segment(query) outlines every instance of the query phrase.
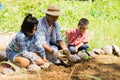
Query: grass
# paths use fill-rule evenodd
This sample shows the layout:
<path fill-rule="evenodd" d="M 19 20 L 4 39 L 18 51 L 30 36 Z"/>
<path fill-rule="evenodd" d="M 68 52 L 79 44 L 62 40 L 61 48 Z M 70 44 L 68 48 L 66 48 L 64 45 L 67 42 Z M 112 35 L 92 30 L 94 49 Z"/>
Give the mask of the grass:
<path fill-rule="evenodd" d="M 0 32 L 5 33 L 11 32 L 15 32 L 19 31 L 21 25 L 24 18 L 27 13 L 31 13 L 39 19 L 40 18 L 44 16 L 44 14 L 43 10 L 45 10 L 49 4 L 54 3 L 60 6 L 61 10 L 63 13 L 63 15 L 59 17 L 59 22 L 62 28 L 63 29 L 67 29 L 76 28 L 78 22 L 80 18 L 84 17 L 88 19 L 90 21 L 89 28 L 89 36 L 90 38 L 89 43 L 90 49 L 94 48 L 95 47 L 100 48 L 105 45 L 108 45 L 115 44 L 119 46 L 120 42 L 120 37 L 119 33 L 120 29 L 120 7 L 120 1 L 118 0 L 95 0 L 92 4 L 91 0 L 87 1 L 79 1 L 61 0 L 4 0 L 0 0 L 0 4 L 2 4 L 2 6 L 0 9 Z"/>

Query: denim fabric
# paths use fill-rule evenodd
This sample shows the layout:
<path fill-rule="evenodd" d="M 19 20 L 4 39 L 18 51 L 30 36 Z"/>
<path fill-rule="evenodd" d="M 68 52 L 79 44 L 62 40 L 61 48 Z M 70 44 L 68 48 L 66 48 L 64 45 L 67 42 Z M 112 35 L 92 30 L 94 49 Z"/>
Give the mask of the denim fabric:
<path fill-rule="evenodd" d="M 15 57 L 19 55 L 18 52 L 14 51 L 6 50 L 6 53 L 10 53 L 6 55 L 7 57 L 10 61 L 14 62 Z"/>
<path fill-rule="evenodd" d="M 79 50 L 78 51 L 82 50 L 86 50 L 90 47 L 89 46 L 85 44 L 77 49 Z M 70 46 L 68 47 L 71 53 L 74 54 L 75 53 L 74 50 L 75 47 L 74 46 Z"/>

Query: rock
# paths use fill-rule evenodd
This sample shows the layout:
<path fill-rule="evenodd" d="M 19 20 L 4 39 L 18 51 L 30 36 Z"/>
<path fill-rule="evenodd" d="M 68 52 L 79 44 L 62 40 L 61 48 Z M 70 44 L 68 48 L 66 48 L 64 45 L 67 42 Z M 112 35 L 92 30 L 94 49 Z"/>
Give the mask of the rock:
<path fill-rule="evenodd" d="M 120 58 L 120 49 L 117 54 L 117 56 L 119 56 Z"/>
<path fill-rule="evenodd" d="M 111 45 L 106 45 L 108 46 L 104 46 L 102 49 L 105 53 L 107 55 L 112 55 L 113 51 L 113 49 Z"/>
<path fill-rule="evenodd" d="M 41 70 L 40 66 L 39 66 L 35 64 L 31 64 L 28 66 L 28 70 L 30 71 L 37 72 L 35 71 L 40 71 Z"/>
<path fill-rule="evenodd" d="M 6 61 L 7 60 L 6 53 L 5 51 L 1 51 L 0 49 L 0 61 Z"/>
<path fill-rule="evenodd" d="M 3 68 L 2 73 L 5 74 L 10 74 L 14 73 L 14 70 L 11 68 Z"/>
<path fill-rule="evenodd" d="M 94 51 L 88 51 L 89 54 L 91 58 L 95 58 L 97 55 L 97 53 L 96 55 Z"/>
<path fill-rule="evenodd" d="M 81 58 L 76 54 L 72 55 L 71 56 L 71 62 L 75 63 L 76 62 L 80 62 Z"/>
<path fill-rule="evenodd" d="M 118 53 L 120 49 L 118 46 L 114 45 L 112 45 L 113 49 L 113 53 L 114 55 L 118 55 Z"/>
<path fill-rule="evenodd" d="M 93 51 L 97 54 L 99 55 L 100 54 L 104 54 L 104 51 L 101 49 L 100 49 L 95 48 L 91 50 Z"/>
<path fill-rule="evenodd" d="M 47 68 L 49 68 L 51 63 L 49 62 L 45 62 L 44 64 L 40 66 L 42 69 Z"/>
<path fill-rule="evenodd" d="M 90 57 L 89 56 L 84 50 L 81 51 L 80 52 L 79 50 L 78 55 L 81 59 L 86 60 Z"/>

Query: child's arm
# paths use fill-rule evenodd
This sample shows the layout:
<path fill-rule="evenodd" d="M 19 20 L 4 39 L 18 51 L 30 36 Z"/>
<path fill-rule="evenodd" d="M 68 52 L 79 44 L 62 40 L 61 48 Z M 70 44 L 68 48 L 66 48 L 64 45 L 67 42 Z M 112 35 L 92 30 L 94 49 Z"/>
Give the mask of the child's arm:
<path fill-rule="evenodd" d="M 19 54 L 29 59 L 31 59 L 36 60 L 36 56 L 34 56 L 33 57 L 32 52 L 28 52 L 26 48 L 26 43 L 25 36 L 21 35 L 23 36 L 17 36 L 16 39 L 17 46 L 19 47 Z"/>
<path fill-rule="evenodd" d="M 85 44 L 88 43 L 89 39 L 88 38 L 88 32 L 87 30 L 84 34 L 83 40 L 81 41 Z"/>
<path fill-rule="evenodd" d="M 40 56 L 41 57 L 44 59 L 46 59 L 45 50 L 42 45 L 42 44 L 39 40 L 39 38 L 37 34 L 36 33 L 35 38 L 34 44 L 37 51 L 36 51 Z"/>
<path fill-rule="evenodd" d="M 77 52 L 79 47 L 80 47 L 85 44 L 88 43 L 88 32 L 86 30 L 85 33 L 84 33 L 82 38 L 77 40 L 77 38 L 75 44 L 76 42 L 75 51 L 76 52 Z M 78 44 L 78 45 L 77 46 L 77 44 Z"/>
<path fill-rule="evenodd" d="M 38 43 L 40 42 L 35 42 L 36 50 L 38 51 L 36 51 L 40 56 L 41 57 L 44 59 L 46 59 L 45 51 L 41 44 Z"/>
<path fill-rule="evenodd" d="M 87 44 L 88 42 L 88 32 L 86 30 L 80 39 L 79 36 L 77 39 L 76 37 L 75 44 L 75 45 L 82 44 L 80 43 Z"/>
<path fill-rule="evenodd" d="M 81 42 L 81 43 L 75 46 L 75 52 L 78 52 L 78 48 L 82 46 L 83 45 L 85 44 Z"/>

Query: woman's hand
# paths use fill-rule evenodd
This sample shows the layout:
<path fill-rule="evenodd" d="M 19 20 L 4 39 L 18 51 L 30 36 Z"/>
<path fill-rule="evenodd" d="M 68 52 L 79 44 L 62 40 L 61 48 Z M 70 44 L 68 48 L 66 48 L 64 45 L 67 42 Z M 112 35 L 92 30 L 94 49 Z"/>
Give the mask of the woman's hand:
<path fill-rule="evenodd" d="M 40 65 L 44 64 L 44 62 L 41 58 L 37 58 L 36 63 L 36 64 Z"/>
<path fill-rule="evenodd" d="M 44 63 L 45 62 L 47 62 L 49 61 L 45 58 L 43 58 Z"/>

